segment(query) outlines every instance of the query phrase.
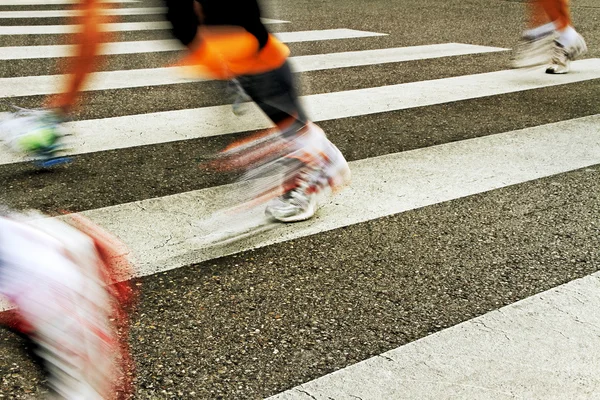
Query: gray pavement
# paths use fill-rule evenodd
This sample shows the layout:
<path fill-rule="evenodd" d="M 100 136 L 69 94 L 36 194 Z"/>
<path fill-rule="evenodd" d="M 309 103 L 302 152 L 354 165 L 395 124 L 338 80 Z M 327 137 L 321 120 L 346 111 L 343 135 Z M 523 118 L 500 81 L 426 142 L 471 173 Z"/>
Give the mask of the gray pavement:
<path fill-rule="evenodd" d="M 569 172 L 205 262 L 135 280 L 143 296 L 132 322 L 132 344 L 137 367 L 137 399 L 250 399 L 267 397 L 567 282 L 599 271 L 600 165 Z M 17 208 L 82 211 L 221 185 L 235 178 L 199 169 L 199 160 L 245 133 L 79 155 L 73 164 L 44 173 L 25 163 L 0 165 L 1 201 Z M 523 2 L 484 0 L 364 1 L 264 0 L 264 16 L 292 22 L 269 27 L 276 32 L 342 28 L 388 33 L 382 37 L 290 44 L 293 56 L 451 42 L 510 48 L 515 44 L 523 17 Z M 320 122 L 333 142 L 352 161 L 520 129 L 599 113 L 600 81 L 591 81 L 379 114 Z M 315 94 L 460 76 L 508 69 L 510 53 L 495 53 L 302 73 L 298 76 L 301 94 Z M 215 81 L 164 86 L 87 93 L 86 104 L 73 118 L 90 119 L 228 104 Z M 42 392 L 41 376 L 23 354 L 16 336 L 0 331 L 0 398 L 34 398 Z M 600 56 L 600 9 L 593 0 L 572 0 L 574 24 L 587 39 L 591 58 Z M 107 56 L 104 70 L 157 68 L 175 59 L 172 53 Z M 0 77 L 52 74 L 57 60 L 0 61 Z M 64 39 L 56 35 L 0 37 L 0 46 L 59 44 Z M 167 31 L 120 33 L 113 40 L 147 40 L 169 38 Z M 0 111 L 8 110 L 11 103 L 27 107 L 39 106 L 41 96 L 0 99 Z M 0 10 L 63 9 L 57 6 L 3 6 Z M 31 24 L 58 24 L 65 21 L 53 18 L 27 21 Z M 156 16 L 123 17 L 130 22 L 158 20 Z M 160 2 L 144 1 L 127 7 L 146 7 Z M 18 25 L 24 22 L 0 20 L 1 25 Z"/>

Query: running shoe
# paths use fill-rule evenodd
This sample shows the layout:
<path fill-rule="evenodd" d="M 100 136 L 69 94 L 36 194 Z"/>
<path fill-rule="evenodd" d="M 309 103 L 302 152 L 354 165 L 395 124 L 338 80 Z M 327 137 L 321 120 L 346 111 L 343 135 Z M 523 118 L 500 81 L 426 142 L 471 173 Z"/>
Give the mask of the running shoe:
<path fill-rule="evenodd" d="M 290 188 L 282 195 L 272 200 L 267 206 L 265 212 L 267 216 L 282 222 L 294 222 L 307 220 L 314 216 L 319 207 L 319 201 L 322 196 L 340 189 L 350 182 L 350 170 L 347 162 L 337 147 L 330 142 L 320 128 L 313 124 L 308 124 L 308 135 L 298 140 L 306 142 L 302 148 L 287 157 L 296 159 L 302 162 L 302 166 L 292 178 Z"/>
<path fill-rule="evenodd" d="M 57 112 L 47 109 L 29 109 L 17 108 L 17 111 L 9 114 L 0 124 L 0 136 L 6 143 L 10 149 L 16 153 L 24 155 L 27 158 L 35 161 L 43 167 L 50 166 L 67 160 L 60 155 L 65 149 L 61 139 L 65 136 L 61 125 L 63 121 Z"/>
<path fill-rule="evenodd" d="M 512 63 L 514 68 L 527 68 L 547 64 L 550 62 L 552 55 L 552 47 L 556 34 L 555 32 L 551 32 L 535 37 L 524 35 L 515 49 Z"/>
<path fill-rule="evenodd" d="M 554 42 L 553 55 L 551 61 L 551 65 L 546 69 L 546 73 L 551 74 L 567 74 L 570 70 L 570 62 L 578 58 L 587 52 L 587 46 L 585 41 L 581 35 L 577 34 L 576 38 L 571 45 L 565 46 L 557 41 Z"/>

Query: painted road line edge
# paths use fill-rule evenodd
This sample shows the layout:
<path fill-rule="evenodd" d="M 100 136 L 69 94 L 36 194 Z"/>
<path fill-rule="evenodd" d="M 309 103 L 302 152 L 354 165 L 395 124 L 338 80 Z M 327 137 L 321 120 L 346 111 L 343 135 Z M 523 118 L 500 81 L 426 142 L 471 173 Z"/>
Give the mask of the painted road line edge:
<path fill-rule="evenodd" d="M 504 49 L 453 43 L 433 45 L 369 50 L 290 57 L 292 68 L 297 72 L 303 72 L 339 68 L 351 67 L 420 60 L 461 55 L 506 51 Z M 207 80 L 194 77 L 193 67 L 165 67 L 161 68 L 107 71 L 90 74 L 89 83 L 83 90 L 89 91 L 123 89 L 141 87 L 178 84 Z M 31 76 L 0 78 L 0 87 L 4 88 L 0 94 L 1 98 L 54 94 L 61 90 L 61 84 L 66 78 L 62 75 L 45 75 L 41 76 Z"/>
<path fill-rule="evenodd" d="M 103 55 L 109 55 L 136 54 L 173 51 L 182 51 L 184 48 L 178 40 L 172 39 L 158 40 L 123 42 L 111 42 L 103 44 L 100 49 L 99 53 Z M 0 60 L 38 59 L 49 58 L 58 58 L 69 57 L 73 55 L 75 50 L 75 45 L 42 45 L 40 46 L 18 46 L 0 47 Z M 327 29 L 329 30 L 306 31 L 274 33 L 278 38 L 286 43 L 327 40 L 346 39 L 384 36 L 387 34 L 347 29 Z"/>
<path fill-rule="evenodd" d="M 387 86 L 305 96 L 302 100 L 314 121 L 332 120 L 420 107 L 554 86 L 600 78 L 600 58 L 573 62 L 572 73 L 558 77 L 535 70 L 528 72 L 511 70 Z M 181 110 L 67 123 L 67 129 L 76 134 L 68 138 L 68 147 L 72 148 L 71 154 L 80 154 L 207 137 L 267 128 L 272 125 L 256 106 L 249 104 L 247 114 L 234 118 L 230 106 L 205 107 L 191 110 Z M 0 164 L 16 163 L 23 160 L 17 155 L 0 149 Z"/>
<path fill-rule="evenodd" d="M 415 209 L 590 166 L 600 164 L 600 114 L 592 116 L 493 135 L 351 162 L 353 184 L 323 206 L 314 219 L 300 224 L 277 224 L 270 229 L 223 246 L 207 247 L 203 245 L 203 238 L 209 237 L 215 225 L 203 223 L 225 206 L 222 202 L 232 190 L 231 184 L 87 211 L 81 213 L 117 236 L 130 248 L 136 268 L 133 276 L 145 276 L 216 258 L 392 215 Z M 264 221 L 262 209 L 257 209 L 243 216 L 245 221 Z"/>
<path fill-rule="evenodd" d="M 484 398 L 492 400 L 521 398 L 525 399 L 592 398 L 600 386 L 598 340 L 600 333 L 600 273 L 594 273 L 488 313 L 296 387 L 280 394 L 268 398 L 268 400 L 302 400 L 310 398 L 317 400 L 358 398 L 366 400 L 403 398 L 408 399 Z"/>

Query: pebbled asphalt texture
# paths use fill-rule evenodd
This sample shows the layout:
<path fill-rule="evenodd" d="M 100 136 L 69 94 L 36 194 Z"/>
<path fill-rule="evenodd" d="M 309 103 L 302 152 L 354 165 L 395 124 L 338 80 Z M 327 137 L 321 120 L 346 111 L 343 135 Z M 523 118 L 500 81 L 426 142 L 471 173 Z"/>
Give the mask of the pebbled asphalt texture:
<path fill-rule="evenodd" d="M 256 399 L 268 396 L 600 269 L 600 165 L 586 168 L 198 264 L 136 280 L 142 299 L 132 318 L 131 342 L 137 367 L 137 399 Z M 367 3 L 355 0 L 264 0 L 264 16 L 292 21 L 269 27 L 274 31 L 347 28 L 389 33 L 384 37 L 291 44 L 293 55 L 454 42 L 511 48 L 515 44 L 523 22 L 523 2 L 486 0 L 371 0 Z M 28 164 L 0 165 L 1 200 L 13 207 L 79 211 L 223 184 L 234 179 L 198 169 L 199 160 L 242 134 L 76 156 L 76 163 L 41 173 Z M 320 123 L 350 161 L 600 113 L 600 84 L 594 81 L 387 113 Z M 495 71 L 508 68 L 510 53 L 498 53 L 298 74 L 301 94 L 313 94 Z M 91 92 L 75 120 L 226 104 L 217 83 L 200 83 L 164 87 Z M 15 399 L 37 398 L 44 392 L 42 375 L 25 356 L 19 338 L 0 330 L 0 398 Z M 600 7 L 592 0 L 572 0 L 572 12 L 576 27 L 587 39 L 590 57 L 600 57 Z M 106 57 L 105 69 L 160 67 L 173 58 L 173 54 Z M 52 73 L 57 60 L 0 63 L 0 77 Z M 0 46 L 58 44 L 63 38 L 53 35 L 2 37 Z M 118 40 L 147 40 L 169 37 L 164 30 L 118 34 Z M 28 107 L 38 106 L 43 99 L 37 96 L 17 99 L 0 99 L 0 111 L 7 110 L 11 102 Z M 125 21 L 152 21 L 157 17 L 125 17 Z M 160 3 L 142 1 L 135 8 Z M 43 8 L 18 6 L 2 10 Z"/>

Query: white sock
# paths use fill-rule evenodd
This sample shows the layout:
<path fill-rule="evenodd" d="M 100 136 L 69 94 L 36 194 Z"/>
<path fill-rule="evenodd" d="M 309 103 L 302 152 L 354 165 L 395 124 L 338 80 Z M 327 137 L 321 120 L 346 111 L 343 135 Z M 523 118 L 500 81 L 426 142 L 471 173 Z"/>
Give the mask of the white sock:
<path fill-rule="evenodd" d="M 553 32 L 557 30 L 555 23 L 551 22 L 546 24 L 527 30 L 523 32 L 523 37 L 525 38 L 534 39 L 539 37 L 544 36 Z"/>
<path fill-rule="evenodd" d="M 565 47 L 568 47 L 574 43 L 575 43 L 579 35 L 578 34 L 575 29 L 571 26 L 567 26 L 566 28 L 561 31 L 559 31 L 559 36 L 557 40 L 559 43 Z"/>

